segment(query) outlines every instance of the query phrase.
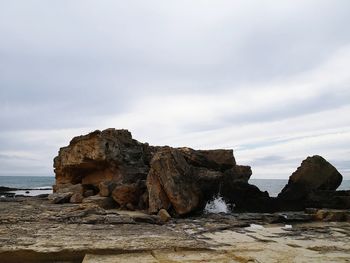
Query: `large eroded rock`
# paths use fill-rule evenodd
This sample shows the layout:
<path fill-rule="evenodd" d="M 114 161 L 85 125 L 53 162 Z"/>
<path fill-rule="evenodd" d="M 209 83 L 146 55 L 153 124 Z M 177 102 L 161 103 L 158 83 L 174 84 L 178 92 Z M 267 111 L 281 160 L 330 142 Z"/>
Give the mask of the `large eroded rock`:
<path fill-rule="evenodd" d="M 309 206 L 317 207 L 346 208 L 350 207 L 349 194 L 335 191 L 342 181 L 342 176 L 333 166 L 320 156 L 308 157 L 292 175 L 288 183 L 277 198 L 270 198 L 267 192 L 263 192 L 248 182 L 252 172 L 250 167 L 237 165 L 232 150 L 195 150 L 187 147 L 179 148 L 151 146 L 146 143 L 141 143 L 133 139 L 130 132 L 126 130 L 106 129 L 73 138 L 67 147 L 61 148 L 58 155 L 54 160 L 56 183 L 54 187 L 54 194 L 49 196 L 52 203 L 62 203 L 66 202 L 77 203 L 94 202 L 106 207 L 115 206 L 132 210 L 147 210 L 151 213 L 157 213 L 163 208 L 173 215 L 185 215 L 193 212 L 202 211 L 208 201 L 219 195 L 228 203 L 235 206 L 236 211 L 246 211 L 259 212 L 283 210 L 300 210 Z"/>
<path fill-rule="evenodd" d="M 316 155 L 311 157 L 307 157 L 290 177 L 287 185 L 286 185 L 278 196 L 279 199 L 287 201 L 292 201 L 303 200 L 311 193 L 315 191 L 334 191 L 338 188 L 342 181 L 342 176 L 333 165 L 332 165 L 321 156 Z"/>
<path fill-rule="evenodd" d="M 177 215 L 182 215 L 203 209 L 207 201 L 211 199 L 220 192 L 222 185 L 229 184 L 235 181 L 235 176 L 241 179 L 240 171 L 246 178 L 249 173 L 250 169 L 235 169 L 236 166 L 232 150 L 218 150 L 198 151 L 188 148 L 176 148 L 164 147 L 155 154 L 151 162 L 151 168 L 147 178 L 147 186 L 149 194 L 149 212 L 155 213 L 162 209 L 173 209 Z"/>
<path fill-rule="evenodd" d="M 133 139 L 130 132 L 126 130 L 107 129 L 103 131 L 96 131 L 83 136 L 74 137 L 67 147 L 61 148 L 58 155 L 54 160 L 54 165 L 56 176 L 56 183 L 54 187 L 54 195 L 67 192 L 71 193 L 70 198 L 61 198 L 59 202 L 85 203 L 91 199 L 105 200 L 110 196 L 120 208 L 148 210 L 152 213 L 157 213 L 161 208 L 178 215 L 182 215 L 203 209 L 207 201 L 213 198 L 224 188 L 230 187 L 235 182 L 247 183 L 252 173 L 249 166 L 238 166 L 235 161 L 232 150 L 194 150 L 186 147 L 178 148 L 151 146 L 146 143 L 141 143 Z M 97 198 L 97 195 L 107 198 Z M 236 202 L 231 197 L 230 202 Z M 235 196 L 229 193 L 230 197 Z"/>
<path fill-rule="evenodd" d="M 103 131 L 96 131 L 86 135 L 73 138 L 68 146 L 60 149 L 59 154 L 54 160 L 54 165 L 56 177 L 56 184 L 54 187 L 54 192 L 59 192 L 63 189 L 65 189 L 67 184 L 72 185 L 82 185 L 85 191 L 92 191 L 96 195 L 99 191 L 99 187 L 105 187 L 100 183 L 107 182 L 113 182 L 117 184 L 131 184 L 146 180 L 147 174 L 149 170 L 149 161 L 152 156 L 147 144 L 141 143 L 133 139 L 130 132 L 126 130 L 107 129 Z M 102 194 L 106 197 L 106 189 L 104 188 Z"/>

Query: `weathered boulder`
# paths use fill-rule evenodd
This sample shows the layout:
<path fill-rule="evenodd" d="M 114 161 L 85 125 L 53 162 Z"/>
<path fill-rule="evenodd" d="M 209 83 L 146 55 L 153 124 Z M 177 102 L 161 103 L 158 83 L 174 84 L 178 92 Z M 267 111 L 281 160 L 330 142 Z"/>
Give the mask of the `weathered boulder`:
<path fill-rule="evenodd" d="M 193 180 L 193 172 L 190 165 L 186 161 L 184 157 L 178 149 L 167 147 L 158 151 L 153 158 L 151 162 L 151 169 L 148 175 L 149 180 L 147 180 L 147 186 L 149 193 L 149 211 L 152 213 L 156 213 L 161 209 L 167 209 L 171 206 L 175 209 L 176 213 L 180 215 L 186 214 L 198 208 L 200 200 L 200 192 L 198 187 Z M 158 181 L 157 183 L 153 184 L 154 181 Z M 165 199 L 158 197 L 166 197 Z"/>
<path fill-rule="evenodd" d="M 111 196 L 113 190 L 115 185 L 134 184 L 140 185 L 138 181 L 145 181 L 149 170 L 149 163 L 153 153 L 158 148 L 148 146 L 148 144 L 143 144 L 133 139 L 130 132 L 126 130 L 107 129 L 103 131 L 96 131 L 83 136 L 79 136 L 72 139 L 69 146 L 61 148 L 58 155 L 54 160 L 54 165 L 56 177 L 56 184 L 54 187 L 54 192 L 61 192 L 68 185 L 80 185 L 84 188 L 83 196 L 86 197 L 100 193 L 101 196 Z M 137 190 L 138 195 L 142 195 L 146 188 L 144 187 Z"/>
<path fill-rule="evenodd" d="M 332 165 L 320 156 L 316 155 L 311 157 L 306 158 L 297 169 L 290 177 L 287 185 L 286 185 L 278 196 L 279 199 L 285 201 L 291 201 L 304 200 L 311 192 L 321 190 L 328 190 L 335 191 L 342 182 L 342 176 L 333 165 Z"/>
<path fill-rule="evenodd" d="M 97 187 L 100 182 L 109 181 L 133 183 L 141 179 L 145 179 L 147 175 L 149 168 L 147 164 L 149 156 L 149 153 L 145 151 L 145 145 L 133 139 L 130 132 L 126 130 L 107 129 L 103 131 L 96 131 L 83 136 L 79 136 L 72 139 L 69 146 L 61 148 L 58 155 L 54 160 L 54 165 L 56 177 L 56 185 L 67 183 L 75 184 L 80 183 L 84 185 L 94 185 Z"/>
<path fill-rule="evenodd" d="M 229 187 L 236 182 L 242 182 L 247 183 L 252 173 L 249 166 L 238 166 L 235 161 L 232 150 L 194 150 L 186 147 L 178 148 L 151 146 L 146 143 L 141 143 L 133 139 L 130 132 L 126 130 L 107 129 L 102 131 L 96 131 L 83 136 L 74 137 L 67 147 L 61 148 L 58 155 L 54 160 L 54 165 L 56 177 L 54 188 L 54 193 L 71 193 L 70 197 L 58 201 L 75 203 L 86 202 L 102 203 L 103 208 L 109 206 L 103 203 L 113 199 L 114 205 L 118 205 L 122 208 L 142 210 L 148 210 L 152 213 L 157 213 L 161 208 L 177 215 L 183 215 L 203 209 L 207 201 L 220 192 L 222 188 Z M 238 201 L 226 198 L 233 202 Z M 228 196 L 233 197 L 230 192 Z"/>
<path fill-rule="evenodd" d="M 226 184 L 224 180 L 229 180 L 234 181 L 234 175 L 232 172 L 235 165 L 235 161 L 231 150 L 198 151 L 188 148 L 178 148 L 164 147 L 155 154 L 150 164 L 151 168 L 147 178 L 147 186 L 149 194 L 149 212 L 156 213 L 161 209 L 168 210 L 172 208 L 177 215 L 182 215 L 202 210 L 207 202 L 215 195 L 219 193 L 222 184 Z"/>

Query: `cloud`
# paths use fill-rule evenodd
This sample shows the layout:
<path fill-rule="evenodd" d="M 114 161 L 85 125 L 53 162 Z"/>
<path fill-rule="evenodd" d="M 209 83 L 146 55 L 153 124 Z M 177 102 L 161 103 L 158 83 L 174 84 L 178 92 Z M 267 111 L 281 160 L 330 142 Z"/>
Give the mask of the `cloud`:
<path fill-rule="evenodd" d="M 238 1 L 178 1 L 174 2 L 154 1 L 94 1 L 66 0 L 50 3 L 38 0 L 19 1 L 15 0 L 3 4 L 0 13 L 0 144 L 0 173 L 41 173 L 52 174 L 52 160 L 60 147 L 66 145 L 73 136 L 108 127 L 128 128 L 136 139 L 158 145 L 190 146 L 196 148 L 234 148 L 237 161 L 253 166 L 254 177 L 287 177 L 308 154 L 321 154 L 330 159 L 350 179 L 349 152 L 350 77 L 348 71 L 350 64 L 350 34 L 346 27 L 350 22 L 348 1 L 268 1 L 260 2 Z"/>

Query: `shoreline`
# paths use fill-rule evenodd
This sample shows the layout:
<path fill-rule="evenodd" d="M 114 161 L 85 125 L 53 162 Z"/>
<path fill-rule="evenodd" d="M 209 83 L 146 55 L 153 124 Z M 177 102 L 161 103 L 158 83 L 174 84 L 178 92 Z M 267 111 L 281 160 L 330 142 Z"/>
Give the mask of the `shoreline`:
<path fill-rule="evenodd" d="M 0 257 L 6 262 L 82 262 L 86 263 L 105 262 L 250 262 L 347 262 L 350 251 L 350 221 L 337 222 L 340 218 L 335 216 L 316 221 L 315 215 L 328 212 L 324 210 L 295 212 L 260 213 L 209 214 L 184 218 L 172 218 L 166 222 L 161 222 L 160 217 L 137 211 L 129 211 L 114 209 L 106 210 L 94 204 L 51 204 L 46 198 L 32 197 L 20 197 L 6 202 L 0 202 L 0 231 L 2 235 L 0 242 Z M 346 213 L 350 214 L 350 210 L 343 211 L 329 210 L 328 213 Z"/>
<path fill-rule="evenodd" d="M 53 189 L 48 187 L 44 187 L 40 188 L 41 187 L 35 188 L 16 188 L 12 187 L 0 186 L 0 197 L 7 197 L 26 196 L 31 196 L 33 197 L 45 194 L 51 194 L 53 191 Z"/>

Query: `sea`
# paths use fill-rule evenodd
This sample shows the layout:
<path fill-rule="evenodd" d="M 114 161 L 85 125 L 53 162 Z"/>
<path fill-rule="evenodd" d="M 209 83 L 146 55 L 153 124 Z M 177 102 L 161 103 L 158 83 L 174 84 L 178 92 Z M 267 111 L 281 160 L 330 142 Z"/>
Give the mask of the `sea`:
<path fill-rule="evenodd" d="M 55 178 L 52 176 L 0 176 L 0 186 L 2 186 L 20 189 L 31 189 L 29 190 L 23 190 L 15 191 L 15 194 L 22 195 L 33 196 L 37 195 L 42 194 L 52 193 L 52 186 L 55 182 Z M 260 190 L 268 192 L 270 196 L 275 197 L 281 191 L 288 181 L 287 179 L 250 179 L 249 183 L 257 186 Z M 338 189 L 339 190 L 350 190 L 350 180 L 344 180 Z"/>
<path fill-rule="evenodd" d="M 52 186 L 55 182 L 55 177 L 51 176 L 0 176 L 0 186 L 21 189 L 26 189 L 24 190 L 12 191 L 17 195 L 31 196 L 35 196 L 41 194 L 48 194 L 52 193 Z"/>

